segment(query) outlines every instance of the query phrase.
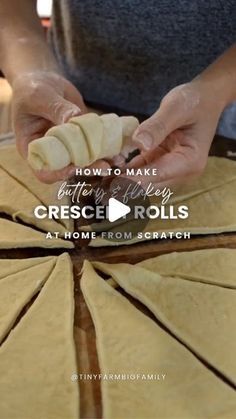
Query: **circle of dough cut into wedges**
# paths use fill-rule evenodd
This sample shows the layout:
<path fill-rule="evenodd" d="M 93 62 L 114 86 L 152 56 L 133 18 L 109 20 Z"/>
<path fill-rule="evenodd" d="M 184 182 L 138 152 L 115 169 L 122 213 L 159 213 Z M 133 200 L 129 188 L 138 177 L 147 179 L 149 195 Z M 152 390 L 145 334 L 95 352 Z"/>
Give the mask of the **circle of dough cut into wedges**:
<path fill-rule="evenodd" d="M 58 126 L 53 127 L 48 130 L 46 135 L 51 135 L 56 137 L 63 143 L 70 155 L 70 162 L 77 166 L 82 167 L 87 166 L 89 159 L 89 154 L 86 140 L 82 130 L 79 125 L 71 123 L 65 123 L 65 124 Z"/>
<path fill-rule="evenodd" d="M 67 150 L 61 141 L 55 137 L 51 136 L 46 136 L 33 141 L 29 144 L 29 148 L 28 161 L 32 168 L 36 170 L 48 169 L 53 170 L 58 170 L 64 168 L 70 164 L 70 156 Z"/>

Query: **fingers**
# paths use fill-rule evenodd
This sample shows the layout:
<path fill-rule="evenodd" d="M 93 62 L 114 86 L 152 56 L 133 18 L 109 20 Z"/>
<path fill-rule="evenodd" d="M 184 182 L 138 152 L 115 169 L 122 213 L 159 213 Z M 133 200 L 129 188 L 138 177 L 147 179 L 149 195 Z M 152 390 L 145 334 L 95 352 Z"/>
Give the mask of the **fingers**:
<path fill-rule="evenodd" d="M 91 165 L 86 167 L 87 169 L 88 167 L 91 171 L 91 176 L 93 177 L 96 175 L 93 173 L 93 169 L 100 169 L 101 171 L 101 175 L 102 177 L 104 173 L 105 174 L 107 169 L 111 167 L 110 166 L 109 162 L 108 162 L 104 160 L 98 160 L 92 164 Z M 73 166 L 73 167 L 70 172 L 69 175 L 72 176 L 76 174 L 76 169 L 80 169 L 77 167 Z M 90 175 L 85 175 L 88 176 Z"/>
<path fill-rule="evenodd" d="M 49 121 L 43 118 L 39 118 L 30 116 L 30 120 L 28 117 L 20 117 L 15 125 L 16 146 L 19 152 L 24 159 L 27 159 L 28 151 L 28 144 L 35 139 L 42 137 L 45 133 L 52 125 Z"/>
<path fill-rule="evenodd" d="M 110 164 L 107 161 L 103 160 L 98 160 L 95 162 L 89 166 L 87 166 L 91 169 L 103 169 L 101 170 L 106 171 L 106 169 L 110 168 Z"/>
<path fill-rule="evenodd" d="M 55 125 L 59 125 L 64 123 L 68 121 L 72 117 L 80 115 L 82 112 L 80 108 L 75 104 L 65 99 L 59 95 L 54 92 L 47 101 L 47 97 L 43 102 L 39 104 L 38 112 L 40 116 L 51 121 Z"/>
<path fill-rule="evenodd" d="M 43 183 L 50 184 L 73 177 L 76 173 L 76 169 L 78 168 L 71 164 L 71 165 L 67 166 L 67 167 L 60 170 L 52 171 L 47 170 L 35 171 L 34 172 L 37 178 Z M 110 167 L 109 163 L 103 160 L 100 160 L 96 162 L 89 166 L 90 169 L 96 168 L 97 169 L 102 169 L 100 170 L 105 171 Z M 93 176 L 95 175 L 90 175 Z"/>
<path fill-rule="evenodd" d="M 115 158 L 112 159 L 112 164 L 115 166 L 122 168 L 125 164 L 125 160 L 126 160 L 124 156 L 121 154 L 118 155 L 113 157 Z"/>
<path fill-rule="evenodd" d="M 31 140 L 42 137 L 51 126 L 61 124 L 68 121 L 71 117 L 80 115 L 82 112 L 79 106 L 64 98 L 59 94 L 51 86 L 47 86 L 47 88 L 40 88 L 37 92 L 32 95 L 31 100 L 20 101 L 13 104 L 13 113 L 14 127 L 18 149 L 23 158 L 27 158 L 28 145 Z M 80 99 L 80 95 L 78 92 L 78 100 Z"/>
<path fill-rule="evenodd" d="M 81 95 L 75 86 L 58 74 L 46 72 L 35 72 L 26 74 L 17 78 L 14 84 L 13 95 L 13 117 L 17 148 L 23 158 L 27 158 L 28 148 L 28 144 L 33 140 L 44 136 L 48 129 L 54 125 L 59 125 L 65 123 L 72 117 L 77 116 L 87 111 Z M 43 182 L 48 183 L 53 183 L 58 180 L 67 178 L 73 167 L 72 165 L 58 171 L 44 171 L 36 172 L 36 176 Z"/>
<path fill-rule="evenodd" d="M 165 186 L 171 184 L 173 185 L 182 181 L 184 182 L 187 177 L 200 175 L 203 171 L 205 167 L 207 160 L 207 155 L 200 155 L 193 152 L 197 150 L 193 150 L 189 147 L 181 147 L 177 150 L 173 150 L 172 152 L 164 154 L 158 158 L 152 163 L 142 167 L 142 171 L 149 168 L 150 177 L 149 175 L 141 177 L 139 176 L 127 176 L 127 178 L 134 182 L 141 182 L 143 187 L 147 187 L 149 183 L 158 184 Z M 157 170 L 157 175 L 153 175 L 153 169 Z"/>
<path fill-rule="evenodd" d="M 124 138 L 124 142 L 122 148 L 122 149 L 119 155 L 114 156 L 111 160 L 111 165 L 116 166 L 120 168 L 123 168 L 125 165 L 127 159 L 131 157 L 133 161 L 132 155 L 137 152 L 139 152 L 135 146 L 133 141 L 132 138 L 133 137 L 126 137 Z"/>
<path fill-rule="evenodd" d="M 50 184 L 55 183 L 61 180 L 65 180 L 72 176 L 75 170 L 75 167 L 72 165 L 67 166 L 67 167 L 60 170 L 52 171 L 46 170 L 34 171 L 34 173 L 39 180 L 43 183 Z"/>
<path fill-rule="evenodd" d="M 82 113 L 83 114 L 88 112 L 88 110 L 83 100 L 83 98 L 82 96 L 75 86 L 67 80 L 65 80 L 65 87 L 67 94 L 67 99 L 73 103 L 74 104 L 78 106 Z"/>
<path fill-rule="evenodd" d="M 150 150 L 155 148 L 165 140 L 165 138 L 175 130 L 182 127 L 188 119 L 188 108 L 186 105 L 187 99 L 184 93 L 187 89 L 186 84 L 175 88 L 166 95 L 162 101 L 159 108 L 152 116 L 138 126 L 133 136 L 133 140 L 140 149 L 145 151 Z"/>
<path fill-rule="evenodd" d="M 155 148 L 164 141 L 167 136 L 173 131 L 178 128 L 178 121 L 176 117 L 171 110 L 166 107 L 160 107 L 158 111 L 152 116 L 141 124 L 135 132 L 133 138 L 133 140 L 138 147 L 142 150 L 146 151 Z"/>
<path fill-rule="evenodd" d="M 165 150 L 160 147 L 154 150 L 156 151 L 143 152 L 143 151 L 129 162 L 126 167 L 130 169 L 131 168 L 132 168 L 136 169 L 149 164 L 154 160 L 156 161 L 159 158 L 164 154 L 165 154 Z"/>
<path fill-rule="evenodd" d="M 141 182 L 141 185 L 144 189 L 151 183 L 163 188 L 177 185 L 186 181 L 186 176 L 189 181 L 190 176 L 193 177 L 198 175 L 203 171 L 204 165 L 202 164 L 195 167 L 193 160 L 183 154 L 173 152 L 164 155 L 152 163 L 142 167 L 143 172 L 146 168 L 151 174 L 154 168 L 158 175 L 136 176 L 132 176 L 122 175 L 122 178 L 125 178 L 133 182 Z M 75 175 L 76 171 L 76 166 L 70 165 L 63 169 L 56 171 L 36 171 L 35 174 L 41 182 L 49 184 L 54 183 L 61 180 L 65 180 Z M 106 171 L 110 166 L 107 161 L 101 160 L 89 166 L 90 169 L 97 168 Z M 120 182 L 120 179 L 115 179 L 114 182 Z"/>
<path fill-rule="evenodd" d="M 71 118 L 82 114 L 86 112 L 86 107 L 84 103 L 83 99 L 77 88 L 67 80 L 63 78 L 64 90 L 63 95 L 57 92 L 56 89 L 47 89 L 46 97 L 48 95 L 48 101 L 46 101 L 46 98 L 42 101 L 43 107 L 46 114 L 42 115 L 43 116 L 50 120 L 53 124 L 57 125 L 62 124 L 66 122 Z"/>

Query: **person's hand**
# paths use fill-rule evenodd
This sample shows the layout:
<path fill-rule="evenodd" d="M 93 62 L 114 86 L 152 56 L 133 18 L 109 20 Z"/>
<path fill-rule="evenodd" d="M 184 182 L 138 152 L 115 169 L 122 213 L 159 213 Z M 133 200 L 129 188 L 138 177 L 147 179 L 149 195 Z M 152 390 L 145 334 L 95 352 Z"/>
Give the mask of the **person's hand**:
<path fill-rule="evenodd" d="M 209 149 L 214 136 L 220 115 L 224 107 L 223 102 L 218 100 L 211 86 L 203 82 L 199 79 L 196 79 L 190 83 L 178 86 L 169 92 L 163 99 L 157 112 L 141 124 L 135 132 L 133 136 L 134 143 L 141 151 L 140 155 L 134 158 L 128 165 L 129 168 L 156 168 L 158 175 L 150 176 L 136 176 L 128 177 L 132 180 L 137 182 L 141 180 L 143 188 L 151 182 L 159 186 L 170 186 L 184 182 L 202 173 L 206 165 Z"/>
<path fill-rule="evenodd" d="M 27 158 L 28 145 L 32 140 L 42 137 L 50 127 L 67 122 L 71 117 L 79 115 L 86 112 L 86 108 L 81 95 L 77 89 L 67 80 L 59 74 L 55 72 L 41 71 L 36 71 L 29 73 L 25 73 L 19 76 L 14 80 L 13 86 L 13 122 L 16 139 L 16 143 L 18 150 L 23 157 Z M 36 176 L 43 182 L 48 183 L 52 183 L 58 180 L 67 178 L 74 173 L 74 167 L 71 165 L 59 171 L 41 171 L 35 172 Z M 99 167 L 104 167 L 102 162 Z"/>

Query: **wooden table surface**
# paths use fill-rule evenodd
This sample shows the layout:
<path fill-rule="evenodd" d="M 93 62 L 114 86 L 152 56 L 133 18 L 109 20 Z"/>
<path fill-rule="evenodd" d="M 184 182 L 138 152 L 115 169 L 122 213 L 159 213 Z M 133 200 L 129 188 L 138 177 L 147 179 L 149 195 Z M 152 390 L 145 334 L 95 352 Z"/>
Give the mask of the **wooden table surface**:
<path fill-rule="evenodd" d="M 96 260 L 113 263 L 125 262 L 133 264 L 145 259 L 166 253 L 177 251 L 186 251 L 209 248 L 220 247 L 227 247 L 236 248 L 236 234 L 229 233 L 225 234 L 201 236 L 196 236 L 188 240 L 171 240 L 153 241 L 127 246 L 123 246 L 112 248 L 93 248 L 76 246 L 75 250 L 69 251 L 74 267 L 75 291 L 75 320 L 74 335 L 76 344 L 78 364 L 78 371 L 81 373 L 98 373 L 99 369 L 96 350 L 96 340 L 94 327 L 79 286 L 81 268 L 84 260 Z M 101 418 L 102 412 L 100 386 L 99 381 L 84 380 L 79 382 L 80 390 L 81 414 L 81 418 Z M 51 255 L 49 254 L 59 255 L 63 250 L 33 249 L 15 249 L 13 250 L 0 250 L 0 258 L 24 258 Z M 236 160 L 236 141 L 215 137 L 211 151 L 211 155 L 215 155 L 232 158 Z"/>

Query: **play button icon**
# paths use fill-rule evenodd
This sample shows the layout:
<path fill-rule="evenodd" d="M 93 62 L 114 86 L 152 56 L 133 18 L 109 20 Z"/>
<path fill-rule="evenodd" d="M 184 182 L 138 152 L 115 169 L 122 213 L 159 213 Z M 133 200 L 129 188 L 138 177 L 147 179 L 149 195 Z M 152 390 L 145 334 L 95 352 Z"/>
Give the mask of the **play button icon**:
<path fill-rule="evenodd" d="M 114 198 L 110 198 L 108 202 L 108 218 L 110 222 L 113 222 L 123 217 L 131 212 L 131 208 L 128 206 L 122 203 L 116 199 Z"/>
<path fill-rule="evenodd" d="M 78 221 L 78 229 L 86 231 L 91 231 L 96 233 L 96 237 L 101 237 L 102 240 L 118 244 L 127 240 L 131 240 L 137 237 L 137 234 L 145 230 L 150 219 L 146 216 L 146 210 L 151 204 L 149 198 L 145 196 L 146 192 L 139 183 L 134 182 L 128 178 L 120 176 L 110 177 L 98 178 L 93 184 L 93 195 L 85 195 L 86 199 L 83 201 L 83 205 L 88 205 L 94 209 L 94 216 L 86 218 L 81 217 L 80 225 Z"/>

